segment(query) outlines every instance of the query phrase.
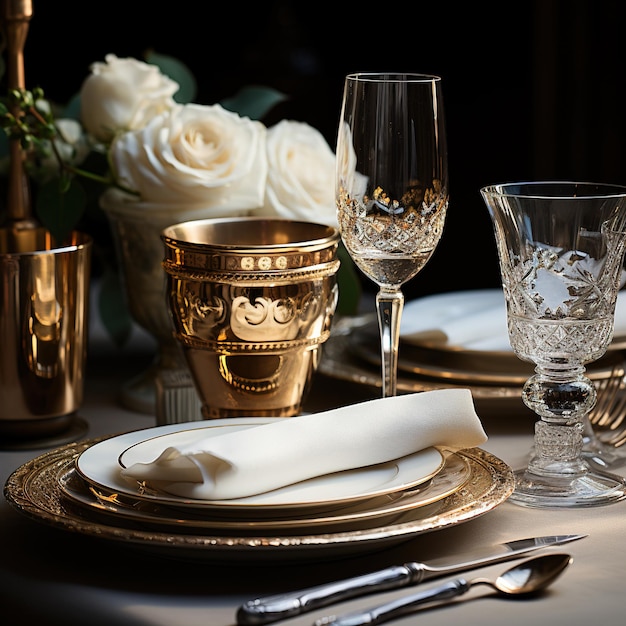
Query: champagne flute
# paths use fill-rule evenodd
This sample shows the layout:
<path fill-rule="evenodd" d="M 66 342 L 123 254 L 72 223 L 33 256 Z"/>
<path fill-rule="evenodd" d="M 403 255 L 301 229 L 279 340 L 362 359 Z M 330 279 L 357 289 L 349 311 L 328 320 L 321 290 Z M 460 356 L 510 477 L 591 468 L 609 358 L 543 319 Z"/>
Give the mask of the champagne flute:
<path fill-rule="evenodd" d="M 398 349 L 402 311 L 404 304 L 402 286 L 420 272 L 432 255 L 442 235 L 448 204 L 448 181 L 447 148 L 440 76 L 409 73 L 356 73 L 346 76 L 337 140 L 336 200 L 339 226 L 344 245 L 359 269 L 378 286 L 376 304 L 381 344 L 383 397 L 396 396 Z"/>

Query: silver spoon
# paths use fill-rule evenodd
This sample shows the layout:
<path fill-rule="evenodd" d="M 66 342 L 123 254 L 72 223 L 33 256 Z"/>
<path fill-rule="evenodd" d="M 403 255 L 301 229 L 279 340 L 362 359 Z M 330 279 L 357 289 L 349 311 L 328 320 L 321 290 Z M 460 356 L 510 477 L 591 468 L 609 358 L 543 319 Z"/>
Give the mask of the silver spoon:
<path fill-rule="evenodd" d="M 313 626 L 355 626 L 379 624 L 409 613 L 416 607 L 425 603 L 448 599 L 465 594 L 472 587 L 478 585 L 488 585 L 500 594 L 506 596 L 528 596 L 543 591 L 574 561 L 570 554 L 554 553 L 539 556 L 525 561 L 505 571 L 494 581 L 484 578 L 476 578 L 469 581 L 463 578 L 456 579 L 425 591 L 400 598 L 371 608 L 337 616 L 328 616 L 317 620 Z"/>

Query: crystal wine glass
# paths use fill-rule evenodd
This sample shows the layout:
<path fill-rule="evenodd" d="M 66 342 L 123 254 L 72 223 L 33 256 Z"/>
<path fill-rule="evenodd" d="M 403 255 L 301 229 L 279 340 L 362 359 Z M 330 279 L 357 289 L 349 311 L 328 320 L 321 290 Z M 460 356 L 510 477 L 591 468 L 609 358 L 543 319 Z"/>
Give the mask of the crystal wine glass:
<path fill-rule="evenodd" d="M 515 183 L 485 187 L 480 191 L 492 218 L 506 303 L 509 338 L 513 350 L 519 358 L 535 364 L 535 374 L 523 385 L 522 396 L 524 403 L 541 417 L 535 424 L 534 447 L 527 467 L 516 472 L 516 487 L 509 501 L 522 505 L 537 507 L 582 507 L 607 504 L 626 497 L 626 483 L 623 478 L 592 467 L 582 455 L 584 419 L 596 402 L 596 387 L 585 374 L 585 365 L 600 358 L 612 341 L 615 309 L 626 245 L 626 186 L 556 181 Z"/>
<path fill-rule="evenodd" d="M 345 80 L 337 143 L 336 198 L 340 231 L 345 247 L 359 269 L 378 285 L 376 304 L 381 341 L 383 397 L 396 395 L 399 334 L 404 300 L 401 287 L 426 265 L 441 238 L 448 204 L 448 182 L 447 149 L 440 77 L 422 74 L 384 73 L 357 73 L 348 75 Z"/>

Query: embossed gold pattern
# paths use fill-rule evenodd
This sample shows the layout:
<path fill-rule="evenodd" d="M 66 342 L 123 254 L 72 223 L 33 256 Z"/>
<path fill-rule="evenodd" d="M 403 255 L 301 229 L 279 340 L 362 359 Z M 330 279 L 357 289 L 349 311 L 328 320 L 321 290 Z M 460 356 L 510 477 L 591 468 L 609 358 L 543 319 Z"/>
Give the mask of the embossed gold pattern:
<path fill-rule="evenodd" d="M 163 266 L 167 276 L 167 299 L 174 325 L 174 335 L 182 347 L 203 404 L 203 415 L 208 418 L 247 416 L 289 416 L 297 414 L 319 363 L 321 345 L 328 339 L 338 296 L 335 274 L 340 266 L 336 257 L 339 235 L 335 228 L 319 224 L 288 220 L 246 217 L 242 218 L 196 220 L 170 226 L 163 231 L 165 254 Z"/>
<path fill-rule="evenodd" d="M 8 478 L 3 492 L 10 505 L 31 519 L 68 531 L 105 540 L 126 543 L 140 548 L 174 557 L 205 560 L 240 559 L 245 561 L 251 558 L 278 560 L 322 559 L 331 555 L 360 553 L 408 540 L 417 535 L 452 526 L 474 519 L 495 508 L 509 497 L 515 487 L 511 468 L 498 458 L 478 447 L 457 452 L 470 466 L 471 477 L 461 488 L 433 504 L 406 511 L 383 524 L 376 520 L 334 532 L 312 518 L 309 533 L 269 534 L 262 528 L 247 530 L 237 528 L 229 531 L 208 528 L 199 523 L 197 529 L 190 523 L 178 532 L 169 525 L 148 527 L 142 522 L 75 508 L 64 495 L 59 483 L 60 477 L 73 466 L 80 453 L 99 440 L 88 440 L 54 449 L 22 465 Z"/>

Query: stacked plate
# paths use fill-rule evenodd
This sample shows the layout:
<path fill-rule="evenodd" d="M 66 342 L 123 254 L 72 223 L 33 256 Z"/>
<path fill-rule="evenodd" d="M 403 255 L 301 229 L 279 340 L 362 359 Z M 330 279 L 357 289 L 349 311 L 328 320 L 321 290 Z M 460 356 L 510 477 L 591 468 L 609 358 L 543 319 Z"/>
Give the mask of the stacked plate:
<path fill-rule="evenodd" d="M 172 557 L 220 559 L 259 557 L 275 559 L 326 557 L 328 552 L 343 554 L 409 539 L 415 535 L 460 523 L 485 513 L 507 499 L 515 486 L 510 468 L 499 459 L 477 448 L 452 453 L 432 447 L 392 462 L 328 475 L 251 497 L 217 501 L 188 499 L 148 489 L 144 484 L 122 478 L 121 469 L 133 463 L 151 461 L 166 447 L 213 435 L 270 422 L 272 418 L 235 418 L 162 426 L 65 446 L 44 454 L 14 471 L 5 486 L 5 497 L 17 509 L 36 520 L 102 539 L 123 541 L 137 547 L 166 552 Z"/>
<path fill-rule="evenodd" d="M 412 392 L 459 386 L 471 388 L 479 413 L 483 416 L 506 413 L 524 415 L 532 419 L 537 418 L 521 401 L 521 387 L 533 373 L 534 366 L 517 358 L 511 349 L 508 339 L 504 296 L 500 288 L 443 293 L 407 302 L 404 308 L 399 349 L 399 391 Z M 380 342 L 375 314 L 340 320 L 326 345 L 319 371 L 327 376 L 380 387 Z M 626 292 L 620 292 L 616 311 L 614 341 L 604 357 L 588 365 L 587 374 L 593 381 L 610 377 L 613 366 L 624 361 L 622 351 L 626 346 Z"/>

